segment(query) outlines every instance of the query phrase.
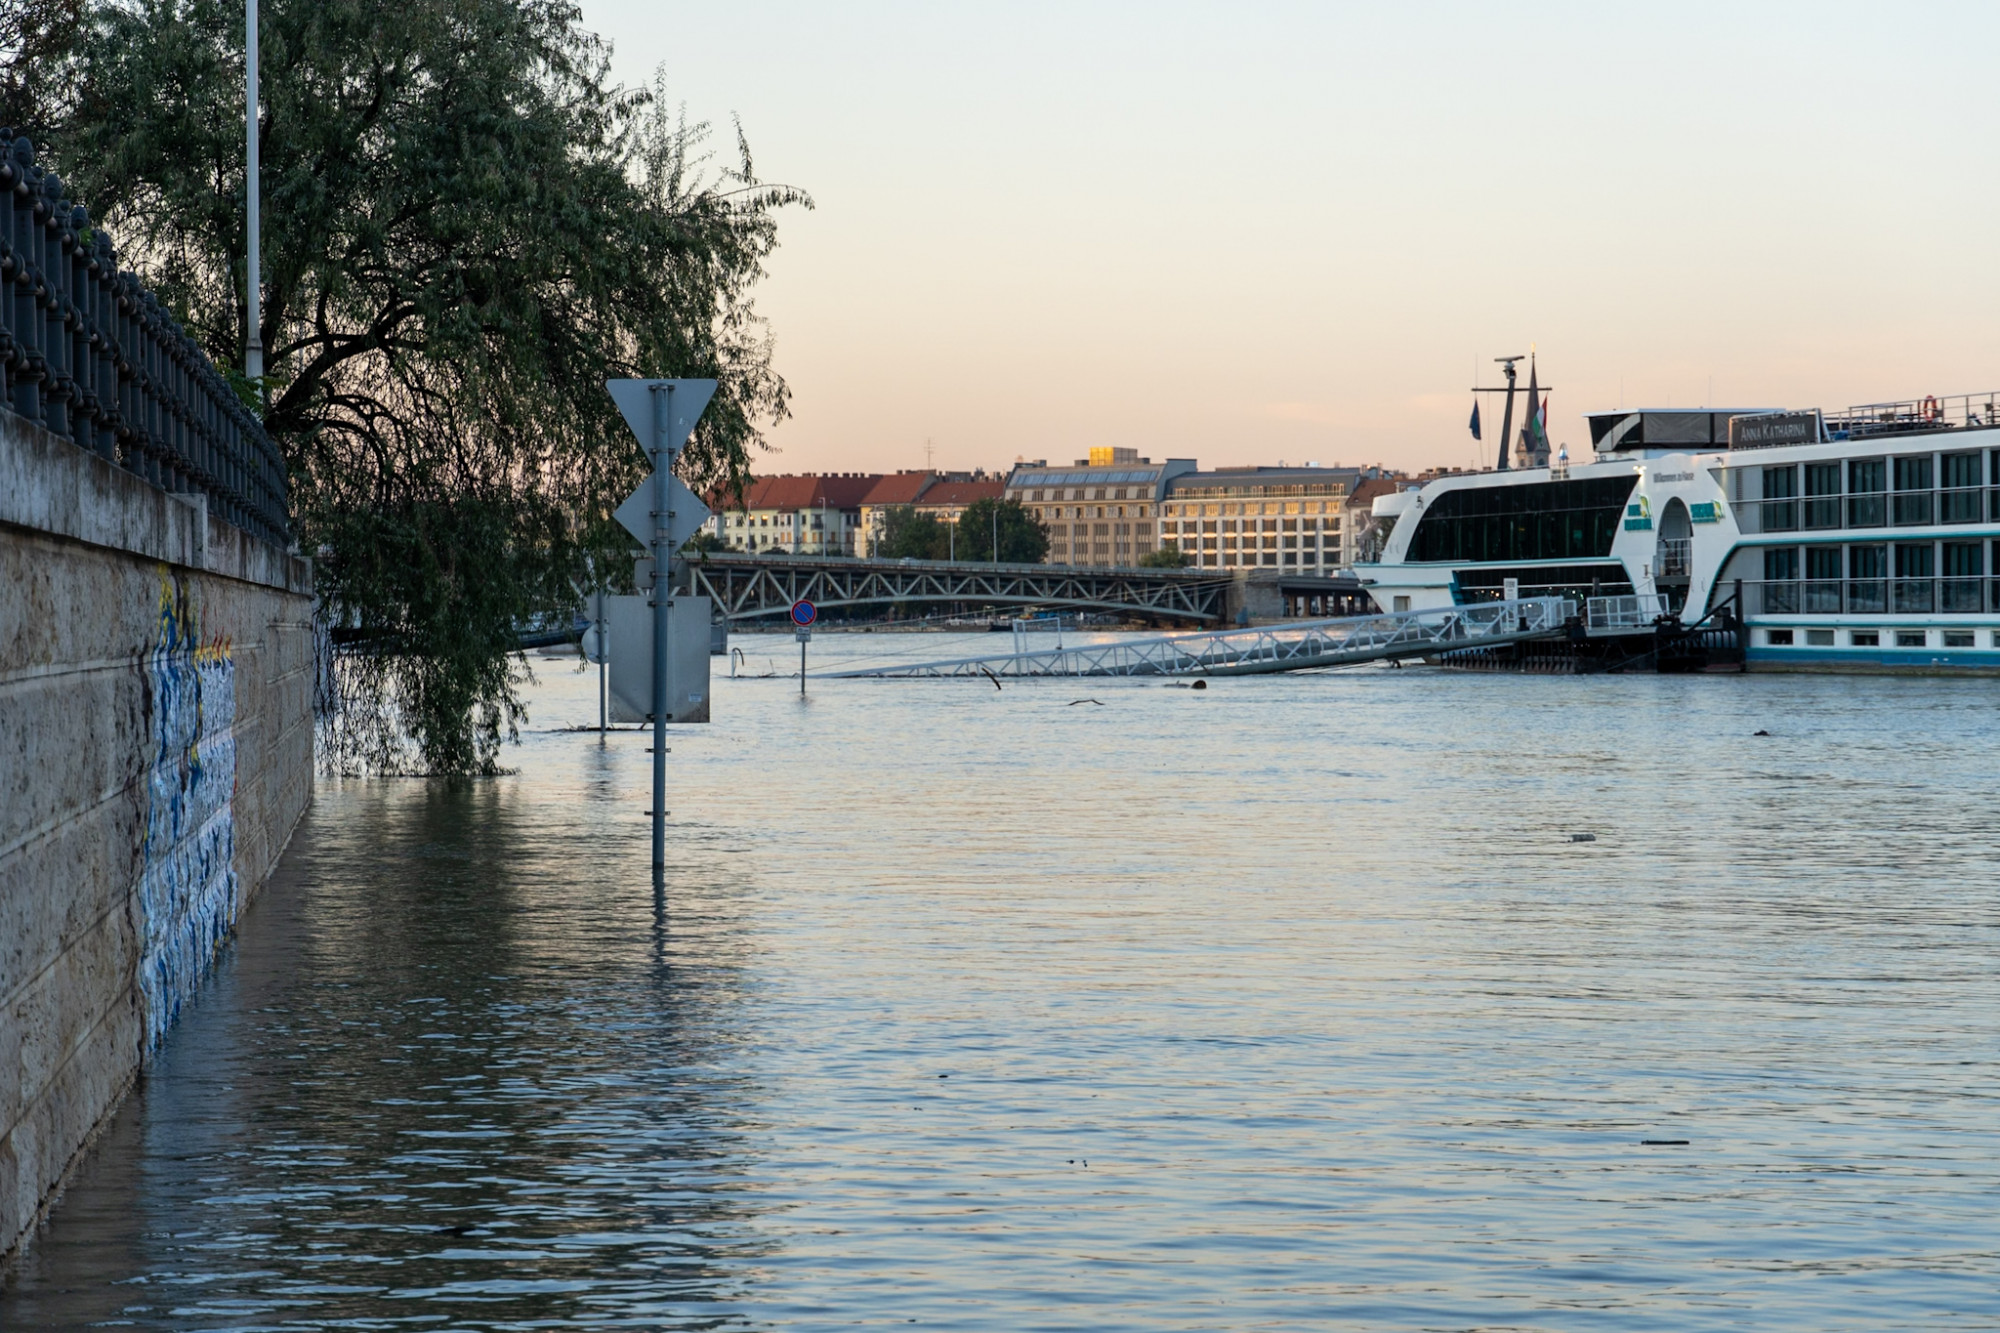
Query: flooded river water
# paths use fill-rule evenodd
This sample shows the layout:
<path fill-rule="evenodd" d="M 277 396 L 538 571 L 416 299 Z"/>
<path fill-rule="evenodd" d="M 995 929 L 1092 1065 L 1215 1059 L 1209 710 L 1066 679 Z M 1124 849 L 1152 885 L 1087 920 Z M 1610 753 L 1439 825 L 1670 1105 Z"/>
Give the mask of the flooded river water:
<path fill-rule="evenodd" d="M 1544 678 L 1383 669 L 1215 682 L 1203 692 L 1156 682 L 851 681 L 717 680 L 714 725 L 672 732 L 670 868 L 657 890 L 647 866 L 648 736 L 565 731 L 596 716 L 595 676 L 543 661 L 515 776 L 459 787 L 412 781 L 324 783 L 278 877 L 243 919 L 240 938 L 0 1294 L 5 1329 L 776 1329 L 1868 1329 L 2000 1328 L 2000 881 L 1999 687 L 1986 681 L 1837 678 Z M 944 656 L 1005 646 L 1003 637 L 819 636 L 813 659 Z M 792 670 L 795 645 L 741 639 L 756 669 Z"/>

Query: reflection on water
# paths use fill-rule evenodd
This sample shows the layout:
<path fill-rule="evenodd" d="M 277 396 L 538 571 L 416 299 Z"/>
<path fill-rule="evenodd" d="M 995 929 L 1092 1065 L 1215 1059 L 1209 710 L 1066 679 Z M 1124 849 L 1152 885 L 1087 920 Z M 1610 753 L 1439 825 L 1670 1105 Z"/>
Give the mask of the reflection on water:
<path fill-rule="evenodd" d="M 1202 694 L 1157 683 L 821 682 L 717 681 L 714 726 L 673 733 L 674 864 L 657 899 L 646 866 L 647 737 L 558 731 L 595 716 L 595 680 L 546 664 L 519 776 L 458 790 L 424 783 L 329 784 L 230 957 L 0 1297 L 0 1327 L 280 1328 L 803 1327 L 874 1323 L 971 1329 L 1992 1327 L 2000 1324 L 1994 876 L 1993 685 L 1949 680 L 1515 678 L 1412 670 L 1217 682 Z M 996 637 L 819 636 L 812 660 L 979 652 Z M 746 655 L 788 667 L 793 644 L 776 637 Z"/>

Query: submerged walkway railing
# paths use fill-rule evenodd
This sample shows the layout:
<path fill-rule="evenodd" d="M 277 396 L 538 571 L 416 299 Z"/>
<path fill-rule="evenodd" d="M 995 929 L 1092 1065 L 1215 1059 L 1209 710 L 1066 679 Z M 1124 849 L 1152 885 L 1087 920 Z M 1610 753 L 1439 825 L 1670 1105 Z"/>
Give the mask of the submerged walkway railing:
<path fill-rule="evenodd" d="M 289 544 L 285 466 L 266 432 L 201 350 L 132 273 L 119 271 L 110 238 L 92 225 L 86 208 L 68 198 L 60 178 L 36 165 L 31 141 L 0 129 L 0 387 L 11 410 L 169 492 L 204 495 L 213 514 L 280 547 Z"/>
<path fill-rule="evenodd" d="M 1263 674 L 1351 665 L 1562 635 L 1577 612 L 1576 602 L 1561 598 L 1535 598 L 1366 616 L 1296 622 L 1264 627 L 1126 639 L 1034 651 L 823 673 L 821 678 L 994 676 L 1001 677 L 1215 675 Z"/>

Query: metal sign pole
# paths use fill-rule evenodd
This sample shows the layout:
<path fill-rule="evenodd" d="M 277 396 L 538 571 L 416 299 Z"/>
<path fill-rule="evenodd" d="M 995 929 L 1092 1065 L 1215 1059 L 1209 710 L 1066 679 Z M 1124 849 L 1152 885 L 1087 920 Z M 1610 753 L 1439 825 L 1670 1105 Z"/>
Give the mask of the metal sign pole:
<path fill-rule="evenodd" d="M 593 610 L 599 671 L 600 721 L 600 735 L 603 736 L 607 729 L 607 710 L 608 698 L 607 683 L 608 661 L 608 637 L 605 619 L 605 595 L 602 583 L 598 581 L 594 594 Z"/>
<path fill-rule="evenodd" d="M 665 866 L 666 733 L 670 639 L 670 574 L 669 515 L 673 452 L 671 424 L 674 384 L 652 385 L 654 416 L 653 458 L 654 472 L 652 567 L 654 662 L 652 686 L 653 739 L 652 865 L 657 869 Z"/>
<path fill-rule="evenodd" d="M 259 17 L 257 0 L 247 0 L 245 21 L 246 55 L 246 228 L 247 235 L 245 376 L 257 383 L 260 418 L 264 399 L 261 381 L 264 374 L 263 349 L 261 344 L 260 157 L 258 104 L 259 64 Z"/>
<path fill-rule="evenodd" d="M 816 608 L 809 600 L 799 599 L 791 608 L 791 617 L 795 627 L 795 635 L 800 645 L 801 658 L 800 681 L 800 694 L 803 699 L 806 695 L 807 659 L 807 645 L 810 639 L 817 612 Z"/>
<path fill-rule="evenodd" d="M 673 475 L 672 465 L 717 387 L 713 379 L 654 380 L 616 379 L 606 381 L 607 392 L 653 464 L 653 475 L 614 510 L 614 517 L 651 556 L 652 666 L 649 711 L 653 724 L 653 866 L 657 873 L 665 868 L 666 725 L 669 720 L 669 665 L 672 654 L 671 604 L 674 580 L 673 553 L 697 532 L 710 513 L 706 506 Z M 702 694 L 687 698 L 689 708 L 704 702 Z"/>

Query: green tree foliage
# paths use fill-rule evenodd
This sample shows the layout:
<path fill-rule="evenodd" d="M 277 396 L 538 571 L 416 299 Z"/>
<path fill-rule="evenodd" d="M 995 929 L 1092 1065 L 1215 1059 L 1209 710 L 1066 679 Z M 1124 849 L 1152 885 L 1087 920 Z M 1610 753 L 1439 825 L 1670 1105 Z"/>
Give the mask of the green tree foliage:
<path fill-rule="evenodd" d="M 996 526 L 998 539 L 998 560 L 1009 563 L 1040 563 L 1045 560 L 1049 543 L 1046 531 L 1019 501 L 981 499 L 967 506 L 959 518 L 956 555 L 959 560 L 990 561 L 995 559 L 994 549 Z"/>
<path fill-rule="evenodd" d="M 1142 556 L 1138 561 L 1139 567 L 1152 568 L 1182 568 L 1190 565 L 1190 559 L 1174 542 L 1168 541 L 1159 548 Z"/>
<path fill-rule="evenodd" d="M 629 91 L 607 81 L 607 50 L 563 0 L 266 0 L 262 8 L 262 158 L 268 425 L 290 462 L 295 525 L 332 625 L 371 650 L 349 658 L 348 689 L 360 704 L 332 738 L 335 763 L 446 772 L 489 771 L 520 710 L 509 652 L 521 621 L 562 608 L 586 553 L 615 569 L 630 547 L 608 513 L 643 477 L 647 463 L 601 387 L 610 376 L 712 376 L 721 384 L 678 470 L 693 488 L 741 492 L 761 427 L 786 415 L 788 395 L 748 296 L 776 242 L 775 212 L 804 195 L 758 182 L 739 130 L 732 165 L 714 166 L 704 136 L 665 108 L 660 89 Z M 240 365 L 246 341 L 242 29 L 240 0 L 95 0 L 73 55 L 76 104 L 50 132 L 55 158 L 137 269 L 222 366 Z"/>
<path fill-rule="evenodd" d="M 874 549 L 876 554 L 884 558 L 897 559 L 944 560 L 948 558 L 950 535 L 934 515 L 918 511 L 912 505 L 890 507 L 884 512 L 883 535 Z"/>
<path fill-rule="evenodd" d="M 85 0 L 0 0 L 0 125 L 15 127 L 17 132 L 39 138 L 73 103 L 70 61 L 84 26 Z"/>

